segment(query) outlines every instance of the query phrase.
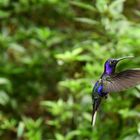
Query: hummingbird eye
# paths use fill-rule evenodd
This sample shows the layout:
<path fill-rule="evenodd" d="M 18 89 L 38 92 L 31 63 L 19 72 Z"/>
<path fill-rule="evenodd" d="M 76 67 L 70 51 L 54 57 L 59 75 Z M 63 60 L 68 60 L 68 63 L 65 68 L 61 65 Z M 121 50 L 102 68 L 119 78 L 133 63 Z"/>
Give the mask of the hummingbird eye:
<path fill-rule="evenodd" d="M 114 62 L 116 61 L 112 60 L 110 61 L 110 65 L 112 65 L 116 63 Z"/>
<path fill-rule="evenodd" d="M 114 62 L 110 61 L 110 65 L 114 64 L 112 63 Z"/>

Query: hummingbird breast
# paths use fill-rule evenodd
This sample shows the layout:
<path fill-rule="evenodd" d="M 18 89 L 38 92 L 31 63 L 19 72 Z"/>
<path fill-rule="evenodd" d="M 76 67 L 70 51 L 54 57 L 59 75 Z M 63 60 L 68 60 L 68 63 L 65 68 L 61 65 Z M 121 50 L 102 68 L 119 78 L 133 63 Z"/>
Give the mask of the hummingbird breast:
<path fill-rule="evenodd" d="M 104 86 L 101 79 L 100 80 L 96 82 L 94 87 L 93 90 L 94 91 L 93 94 L 97 94 L 102 97 L 106 95 L 108 93 L 103 92 L 103 86 Z"/>

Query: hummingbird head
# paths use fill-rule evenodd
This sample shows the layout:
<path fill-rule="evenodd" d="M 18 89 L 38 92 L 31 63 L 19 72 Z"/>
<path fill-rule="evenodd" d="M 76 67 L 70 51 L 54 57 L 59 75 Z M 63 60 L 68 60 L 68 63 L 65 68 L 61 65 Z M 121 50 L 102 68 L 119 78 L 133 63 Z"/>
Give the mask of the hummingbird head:
<path fill-rule="evenodd" d="M 121 61 L 121 60 L 133 58 L 133 56 L 126 56 L 128 57 L 124 57 L 116 59 L 113 58 L 109 59 L 105 62 L 104 69 L 104 73 L 108 74 L 109 75 L 114 73 L 115 71 L 115 70 L 117 63 Z"/>

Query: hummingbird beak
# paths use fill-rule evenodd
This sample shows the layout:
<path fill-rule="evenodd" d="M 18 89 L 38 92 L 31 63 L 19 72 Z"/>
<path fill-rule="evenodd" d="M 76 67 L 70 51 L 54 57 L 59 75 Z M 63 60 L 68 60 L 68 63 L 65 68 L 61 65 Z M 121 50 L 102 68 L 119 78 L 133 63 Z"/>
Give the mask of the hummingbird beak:
<path fill-rule="evenodd" d="M 118 58 L 117 61 L 118 62 L 125 59 L 131 59 L 135 57 L 133 56 L 125 56 L 127 57 Z"/>
<path fill-rule="evenodd" d="M 94 126 L 95 124 L 96 118 L 97 110 L 101 102 L 101 97 L 96 97 L 98 98 L 94 98 L 93 101 L 93 105 L 92 118 L 91 125 Z"/>

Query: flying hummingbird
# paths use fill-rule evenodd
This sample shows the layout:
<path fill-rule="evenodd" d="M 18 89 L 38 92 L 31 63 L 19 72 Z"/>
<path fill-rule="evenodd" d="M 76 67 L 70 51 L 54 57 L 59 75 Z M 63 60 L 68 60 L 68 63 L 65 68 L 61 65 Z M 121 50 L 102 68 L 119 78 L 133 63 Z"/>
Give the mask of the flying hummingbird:
<path fill-rule="evenodd" d="M 91 123 L 94 127 L 97 111 L 102 99 L 105 98 L 107 98 L 108 93 L 115 92 L 119 92 L 132 87 L 137 86 L 135 85 L 140 84 L 140 69 L 131 69 L 119 72 L 120 73 L 116 73 L 115 71 L 117 63 L 121 61 L 121 60 L 133 58 L 132 56 L 129 56 L 125 57 L 116 59 L 112 58 L 107 60 L 104 65 L 104 71 L 100 78 L 95 84 L 93 88 L 92 95 L 92 104 L 93 108 L 92 115 L 92 119 Z"/>

